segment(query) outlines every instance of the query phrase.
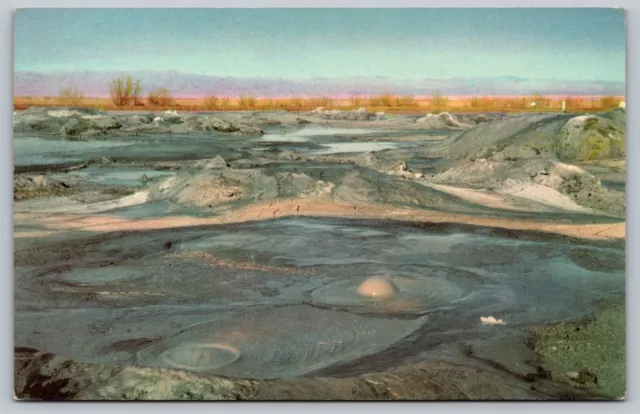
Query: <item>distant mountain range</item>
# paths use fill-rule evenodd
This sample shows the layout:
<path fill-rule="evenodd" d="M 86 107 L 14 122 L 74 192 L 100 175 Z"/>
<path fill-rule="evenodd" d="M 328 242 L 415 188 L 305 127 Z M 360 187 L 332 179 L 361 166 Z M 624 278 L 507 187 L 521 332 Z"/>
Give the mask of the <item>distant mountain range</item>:
<path fill-rule="evenodd" d="M 310 96 L 341 96 L 378 94 L 387 92 L 399 95 L 430 96 L 436 91 L 449 96 L 488 95 L 530 95 L 536 93 L 547 95 L 625 95 L 625 82 L 596 81 L 534 80 L 516 77 L 428 79 L 399 79 L 387 77 L 361 77 L 292 79 L 221 77 L 195 74 L 176 71 L 155 71 L 151 70 L 123 72 L 115 71 L 86 71 L 40 73 L 42 72 L 15 72 L 14 77 L 14 96 L 57 96 L 63 87 L 76 87 L 87 96 L 103 97 L 109 95 L 109 82 L 118 76 L 129 75 L 140 80 L 145 92 L 161 87 L 166 88 L 176 97 L 203 97 L 208 95 L 231 96 L 238 96 L 250 93 L 257 97 Z"/>

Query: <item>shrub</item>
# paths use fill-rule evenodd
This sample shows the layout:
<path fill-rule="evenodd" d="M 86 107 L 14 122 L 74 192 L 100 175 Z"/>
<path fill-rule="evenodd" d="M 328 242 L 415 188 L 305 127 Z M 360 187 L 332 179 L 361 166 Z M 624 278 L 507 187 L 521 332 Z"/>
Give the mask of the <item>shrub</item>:
<path fill-rule="evenodd" d="M 68 105 L 79 105 L 84 98 L 84 94 L 83 94 L 76 88 L 68 87 L 61 90 L 58 98 L 61 103 Z M 45 97 L 45 100 L 47 100 L 48 97 Z"/>
<path fill-rule="evenodd" d="M 601 108 L 609 109 L 618 106 L 619 102 L 615 97 L 609 96 L 605 96 L 600 99 L 600 104 Z"/>
<path fill-rule="evenodd" d="M 331 106 L 333 102 L 331 98 L 324 96 L 320 96 L 322 97 L 314 97 L 309 99 L 309 106 L 314 107 L 322 107 L 326 108 Z"/>
<path fill-rule="evenodd" d="M 202 107 L 207 110 L 212 110 L 221 108 L 220 107 L 220 99 L 216 96 L 212 95 L 205 98 L 203 102 Z"/>
<path fill-rule="evenodd" d="M 247 94 L 249 95 L 241 96 L 238 101 L 238 105 L 242 108 L 253 108 L 256 106 L 257 100 L 251 94 Z"/>
<path fill-rule="evenodd" d="M 535 108 L 539 109 L 548 108 L 550 105 L 550 99 L 545 96 L 544 96 L 539 93 L 535 93 L 532 98 L 532 102 L 536 103 L 535 104 Z"/>
<path fill-rule="evenodd" d="M 151 105 L 160 106 L 165 107 L 163 106 L 168 106 L 174 103 L 174 101 L 168 89 L 164 88 L 158 88 L 157 90 L 150 92 L 147 98 L 147 102 Z"/>
<path fill-rule="evenodd" d="M 110 86 L 110 97 L 115 106 L 121 106 L 138 105 L 142 104 L 141 96 L 142 90 L 139 80 L 134 81 L 129 75 L 125 78 L 117 78 L 113 80 Z"/>
<path fill-rule="evenodd" d="M 388 93 L 383 94 L 372 97 L 369 101 L 369 105 L 373 106 L 377 106 L 392 107 L 395 102 L 395 98 L 392 94 Z"/>
<path fill-rule="evenodd" d="M 448 105 L 448 99 L 446 96 L 442 96 L 440 92 L 436 90 L 433 94 L 431 102 L 431 108 L 435 110 L 440 110 L 445 109 Z"/>
<path fill-rule="evenodd" d="M 361 96 L 355 95 L 357 96 L 352 96 L 350 100 L 352 106 L 357 107 L 358 107 L 362 106 L 363 102 L 363 98 Z"/>
<path fill-rule="evenodd" d="M 399 106 L 416 106 L 417 104 L 413 96 L 405 94 L 398 98 L 397 97 L 397 102 Z"/>

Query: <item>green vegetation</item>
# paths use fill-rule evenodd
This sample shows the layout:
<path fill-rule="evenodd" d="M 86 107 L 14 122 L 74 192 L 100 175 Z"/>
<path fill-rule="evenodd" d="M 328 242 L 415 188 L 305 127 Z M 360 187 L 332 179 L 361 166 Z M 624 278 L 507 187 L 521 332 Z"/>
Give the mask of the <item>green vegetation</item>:
<path fill-rule="evenodd" d="M 13 197 L 14 201 L 19 201 L 41 197 L 64 196 L 75 194 L 78 190 L 72 188 L 62 187 L 40 187 L 30 188 L 14 187 Z"/>
<path fill-rule="evenodd" d="M 578 148 L 578 160 L 585 161 L 604 158 L 616 158 L 623 155 L 625 148 L 625 143 L 623 139 L 610 138 L 593 133 L 582 139 Z"/>
<path fill-rule="evenodd" d="M 129 75 L 125 78 L 118 78 L 113 80 L 110 86 L 110 97 L 115 106 L 119 107 L 135 105 L 141 105 L 142 103 L 141 97 L 142 91 L 139 80 L 134 81 Z"/>
<path fill-rule="evenodd" d="M 588 389 L 612 399 L 622 398 L 626 393 L 626 334 L 624 302 L 611 304 L 597 312 L 593 319 L 585 323 L 561 323 L 534 329 L 537 341 L 534 349 L 542 359 L 543 367 L 550 371 L 553 379 L 569 383 L 575 386 Z"/>
<path fill-rule="evenodd" d="M 135 193 L 134 189 L 130 188 L 114 187 L 110 187 L 102 190 L 101 192 L 104 194 L 122 197 L 131 195 Z"/>
<path fill-rule="evenodd" d="M 598 123 L 598 119 L 596 118 L 590 118 L 586 120 L 586 121 L 583 128 L 584 131 L 587 131 L 594 128 Z"/>

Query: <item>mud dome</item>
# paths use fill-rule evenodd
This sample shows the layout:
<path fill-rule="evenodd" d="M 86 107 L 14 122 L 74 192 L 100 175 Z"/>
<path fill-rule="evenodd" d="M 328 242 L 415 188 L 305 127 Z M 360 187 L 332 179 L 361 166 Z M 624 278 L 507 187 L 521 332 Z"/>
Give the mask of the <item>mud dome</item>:
<path fill-rule="evenodd" d="M 344 313 L 338 314 L 305 306 L 293 306 L 272 309 L 254 314 L 233 316 L 223 321 L 198 325 L 177 336 L 150 346 L 139 352 L 138 357 L 141 365 L 178 368 L 206 374 L 214 374 L 242 378 L 292 378 L 316 369 L 347 361 L 382 350 L 419 327 L 422 320 L 402 320 L 366 318 Z"/>
<path fill-rule="evenodd" d="M 437 277 L 447 273 L 434 269 L 432 277 L 415 278 L 398 276 L 392 276 L 378 279 L 387 283 L 379 282 L 372 286 L 370 282 L 372 278 L 367 279 L 358 285 L 358 281 L 350 280 L 338 282 L 317 290 L 312 295 L 314 305 L 342 308 L 355 312 L 391 314 L 397 314 L 414 313 L 419 314 L 437 310 L 443 310 L 465 296 L 465 289 L 444 277 Z M 461 286 L 466 282 L 462 281 Z"/>
<path fill-rule="evenodd" d="M 305 375 L 347 376 L 381 371 L 431 358 L 430 350 L 446 344 L 454 346 L 537 324 L 578 318 L 594 310 L 596 300 L 624 292 L 624 246 L 603 242 L 591 243 L 535 233 L 509 232 L 468 226 L 426 225 L 381 221 L 296 218 L 238 224 L 135 233 L 112 233 L 65 244 L 64 248 L 40 248 L 36 257 L 28 253 L 16 253 L 16 346 L 32 347 L 86 362 L 114 362 L 151 367 L 164 367 L 239 378 L 289 378 Z M 391 295 L 379 298 L 357 294 L 362 283 L 374 276 L 386 278 L 397 290 Z M 504 321 L 504 326 L 484 326 L 479 318 L 491 316 Z M 63 260 L 67 248 L 80 250 L 74 257 Z"/>

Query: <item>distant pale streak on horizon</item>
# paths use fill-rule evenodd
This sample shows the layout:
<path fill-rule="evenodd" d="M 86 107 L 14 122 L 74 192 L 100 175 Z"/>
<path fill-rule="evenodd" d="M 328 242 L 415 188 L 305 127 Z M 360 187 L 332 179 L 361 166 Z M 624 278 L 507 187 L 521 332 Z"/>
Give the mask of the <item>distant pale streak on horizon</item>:
<path fill-rule="evenodd" d="M 625 81 L 625 27 L 623 9 L 568 9 L 21 9 L 15 13 L 15 71 L 123 70 L 168 69 L 219 76 L 296 78 L 360 76 L 364 77 L 387 76 L 402 78 L 436 78 L 517 76 L 533 79 Z"/>

